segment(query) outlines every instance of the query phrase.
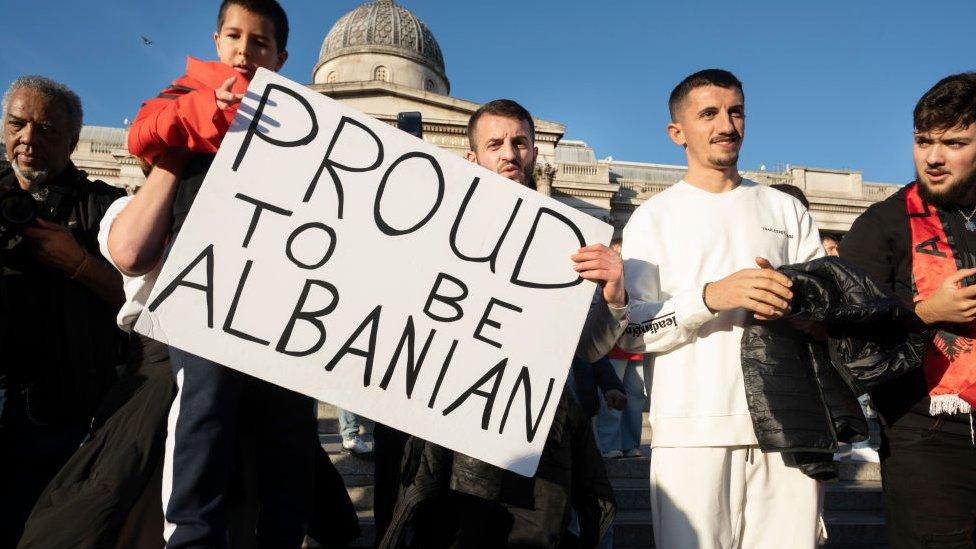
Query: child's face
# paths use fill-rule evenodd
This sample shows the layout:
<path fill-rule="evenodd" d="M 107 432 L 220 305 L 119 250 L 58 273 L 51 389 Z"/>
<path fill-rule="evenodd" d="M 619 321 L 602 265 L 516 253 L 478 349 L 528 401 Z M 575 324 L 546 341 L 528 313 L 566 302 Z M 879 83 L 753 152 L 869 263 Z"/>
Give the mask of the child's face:
<path fill-rule="evenodd" d="M 270 19 L 249 11 L 237 5 L 231 5 L 226 9 L 223 26 L 213 35 L 219 60 L 223 63 L 234 68 L 248 80 L 252 79 L 257 68 L 261 67 L 275 71 L 279 70 L 287 58 L 287 52 L 278 50 L 275 38 L 274 25 Z"/>

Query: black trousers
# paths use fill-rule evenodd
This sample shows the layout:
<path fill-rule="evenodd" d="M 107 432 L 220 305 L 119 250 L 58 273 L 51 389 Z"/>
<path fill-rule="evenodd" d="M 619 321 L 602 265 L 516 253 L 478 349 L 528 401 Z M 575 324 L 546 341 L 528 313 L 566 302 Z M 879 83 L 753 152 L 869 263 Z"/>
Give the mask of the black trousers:
<path fill-rule="evenodd" d="M 892 549 L 927 548 L 973 548 L 976 541 L 976 447 L 970 437 L 947 433 L 938 429 L 907 429 L 892 428 L 884 430 L 880 455 L 886 520 Z"/>
<path fill-rule="evenodd" d="M 258 546 L 279 549 L 297 548 L 301 546 L 310 516 L 316 446 L 316 425 L 312 399 L 171 347 L 170 356 L 180 387 L 174 406 L 177 417 L 172 446 L 171 463 L 164 468 L 163 486 L 171 485 L 165 510 L 166 521 L 172 526 L 167 544 L 168 548 L 228 547 L 226 502 L 238 433 L 239 420 L 248 417 L 256 439 L 255 465 L 259 509 L 256 532 Z"/>
<path fill-rule="evenodd" d="M 76 424 L 39 426 L 33 423 L 18 410 L 23 407 L 17 400 L 7 402 L 7 411 L 0 429 L 0 549 L 14 548 L 22 534 L 24 526 L 37 500 L 49 482 L 76 450 L 88 432 L 85 423 Z"/>
<path fill-rule="evenodd" d="M 374 442 L 374 507 L 375 533 L 374 546 L 378 546 L 391 522 L 397 498 L 400 482 L 400 471 L 404 448 L 409 435 L 380 423 L 376 423 L 373 430 Z"/>

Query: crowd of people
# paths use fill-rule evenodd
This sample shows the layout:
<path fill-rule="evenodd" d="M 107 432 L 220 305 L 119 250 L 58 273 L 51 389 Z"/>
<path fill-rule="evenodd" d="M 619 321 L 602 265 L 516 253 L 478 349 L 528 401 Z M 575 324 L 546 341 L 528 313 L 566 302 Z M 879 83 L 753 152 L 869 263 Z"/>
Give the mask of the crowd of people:
<path fill-rule="evenodd" d="M 374 456 L 376 546 L 388 548 L 611 547 L 616 504 L 603 459 L 640 456 L 644 412 L 650 426 L 650 514 L 657 548 L 812 547 L 824 539 L 823 482 L 837 477 L 834 455 L 842 444 L 863 444 L 869 433 L 861 405 L 868 394 L 882 424 L 880 456 L 886 521 L 892 547 L 972 547 L 976 541 L 976 446 L 972 416 L 976 395 L 976 145 L 976 72 L 948 76 L 925 93 L 914 108 L 914 182 L 866 211 L 843 238 L 820 234 L 799 189 L 773 189 L 741 177 L 737 166 L 746 120 L 744 85 L 729 71 L 708 68 L 684 78 L 670 93 L 668 137 L 687 154 L 684 179 L 648 200 L 633 213 L 620 240 L 569 251 L 578 275 L 597 286 L 576 351 L 535 476 L 527 478 L 379 424 L 371 446 L 361 438 L 359 416 L 339 410 L 343 449 Z M 343 547 L 359 535 L 355 511 L 338 473 L 319 443 L 312 399 L 131 332 L 256 69 L 279 70 L 287 60 L 288 18 L 276 0 L 223 0 L 216 19 L 216 61 L 187 60 L 186 73 L 141 106 L 129 130 L 128 150 L 145 163 L 146 182 L 134 196 L 90 178 L 69 160 L 82 128 L 82 101 L 66 86 L 37 75 L 16 78 L 3 96 L 3 135 L 9 167 L 0 178 L 0 547 L 300 547 L 310 539 L 326 547 Z M 484 104 L 469 118 L 467 159 L 532 189 L 537 153 L 533 116 L 517 102 L 501 98 Z"/>

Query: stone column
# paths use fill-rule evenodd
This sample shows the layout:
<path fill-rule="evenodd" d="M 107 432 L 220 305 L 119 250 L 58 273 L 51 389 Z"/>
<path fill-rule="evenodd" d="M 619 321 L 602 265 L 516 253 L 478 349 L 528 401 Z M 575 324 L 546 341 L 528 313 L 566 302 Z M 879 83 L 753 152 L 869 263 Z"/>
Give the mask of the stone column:
<path fill-rule="evenodd" d="M 551 196 L 551 190 L 554 179 L 557 172 L 557 168 L 547 162 L 544 164 L 536 164 L 533 173 L 533 175 L 536 185 L 537 192 L 545 196 Z"/>

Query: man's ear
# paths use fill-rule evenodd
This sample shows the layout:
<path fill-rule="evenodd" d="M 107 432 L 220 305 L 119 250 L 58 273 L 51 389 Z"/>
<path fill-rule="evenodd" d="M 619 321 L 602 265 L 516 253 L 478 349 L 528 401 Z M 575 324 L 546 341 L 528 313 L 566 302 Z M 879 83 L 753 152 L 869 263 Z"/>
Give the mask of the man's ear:
<path fill-rule="evenodd" d="M 473 151 L 469 150 L 465 152 L 465 158 L 469 161 L 475 163 L 477 163 L 477 154 Z"/>
<path fill-rule="evenodd" d="M 673 121 L 667 125 L 667 132 L 670 139 L 676 144 L 683 147 L 686 143 L 680 123 Z"/>
<path fill-rule="evenodd" d="M 278 53 L 278 63 L 276 69 L 275 67 L 275 72 L 279 71 L 283 66 L 288 58 L 288 54 L 287 50 Z"/>
<path fill-rule="evenodd" d="M 214 44 L 217 51 L 218 57 L 219 55 L 219 50 L 218 46 L 219 42 L 219 32 L 214 32 L 213 37 Z"/>

